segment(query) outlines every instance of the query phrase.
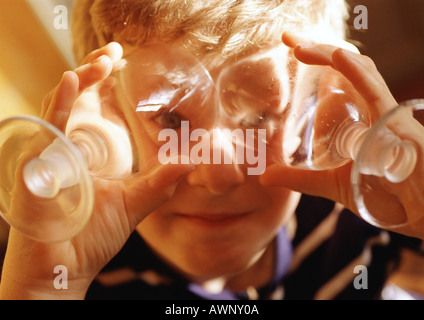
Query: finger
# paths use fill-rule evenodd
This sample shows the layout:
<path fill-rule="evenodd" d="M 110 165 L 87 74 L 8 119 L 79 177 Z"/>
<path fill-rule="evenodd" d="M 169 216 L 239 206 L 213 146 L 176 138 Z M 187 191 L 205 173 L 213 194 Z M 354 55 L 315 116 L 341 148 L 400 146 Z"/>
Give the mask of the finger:
<path fill-rule="evenodd" d="M 284 187 L 302 193 L 320 197 L 324 197 L 343 204 L 350 209 L 355 210 L 351 195 L 350 188 L 345 188 L 350 185 L 350 164 L 344 166 L 333 170 L 320 171 L 299 169 L 285 166 L 281 164 L 275 164 L 268 167 L 263 175 L 259 176 L 260 184 L 267 186 L 275 186 Z"/>
<path fill-rule="evenodd" d="M 353 84 L 355 88 L 367 102 L 372 103 L 377 106 L 380 115 L 386 112 L 397 104 L 388 87 L 373 61 L 369 57 L 357 54 L 344 49 L 336 49 L 333 54 L 332 57 L 334 68 L 340 72 Z"/>
<path fill-rule="evenodd" d="M 67 121 L 71 110 L 78 95 L 79 81 L 78 77 L 73 71 L 68 71 L 63 74 L 63 76 L 58 86 L 51 96 L 49 100 L 49 107 L 45 111 L 43 117 L 46 121 L 54 125 L 61 130 L 64 130 Z"/>
<path fill-rule="evenodd" d="M 49 106 L 54 95 L 56 90 L 57 90 L 57 86 L 56 88 L 52 90 L 43 98 L 40 115 L 41 118 L 45 118 L 47 112 L 49 108 Z M 63 78 L 63 75 L 62 76 Z"/>
<path fill-rule="evenodd" d="M 368 103 L 372 103 L 377 109 L 376 117 L 386 112 L 397 104 L 384 80 L 378 70 L 374 62 L 369 57 L 344 49 L 328 45 L 320 45 L 298 44 L 295 49 L 294 52 L 297 59 L 306 64 L 317 65 L 324 65 L 329 66 L 338 71 L 347 79 L 350 81 L 357 91 Z"/>
<path fill-rule="evenodd" d="M 268 186 L 283 186 L 292 190 L 313 195 L 318 196 L 317 191 L 318 189 L 321 193 L 327 184 L 328 186 L 328 181 L 324 181 L 325 179 L 321 171 L 306 170 L 290 168 L 283 165 L 275 164 L 267 167 L 265 173 L 259 177 L 261 184 Z"/>
<path fill-rule="evenodd" d="M 310 47 L 319 45 L 320 44 L 329 45 L 335 48 L 343 48 L 351 51 L 356 53 L 360 53 L 359 52 L 358 48 L 351 43 L 341 39 L 337 38 L 332 38 L 318 39 L 316 35 L 312 35 L 303 33 L 284 32 L 282 36 L 282 42 L 289 47 L 294 48 L 299 45 L 310 46 Z"/>
<path fill-rule="evenodd" d="M 133 224 L 135 226 L 149 213 L 153 211 L 172 196 L 179 181 L 182 176 L 194 170 L 194 164 L 168 164 L 166 165 L 160 165 L 153 171 L 149 174 L 144 176 L 136 176 L 127 182 L 127 187 L 125 191 L 125 202 L 129 219 Z"/>
<path fill-rule="evenodd" d="M 332 46 L 326 45 L 315 45 L 307 43 L 303 43 L 297 45 L 294 49 L 294 55 L 300 62 L 311 65 L 322 65 L 334 67 L 332 56 L 333 53 L 336 48 Z"/>
<path fill-rule="evenodd" d="M 294 53 L 297 59 L 301 62 L 306 64 L 323 65 L 332 65 L 331 56 L 330 52 L 328 47 L 321 47 L 322 50 L 317 50 L 319 44 L 308 38 L 303 35 L 302 36 L 298 34 L 290 32 L 284 32 L 282 38 L 283 43 L 289 47 L 294 49 Z M 313 50 L 307 50 L 309 49 L 315 49 Z"/>
<path fill-rule="evenodd" d="M 120 67 L 122 62 L 123 50 L 120 44 L 113 42 L 101 48 L 90 53 L 84 60 L 83 64 L 79 68 L 75 69 L 75 73 L 77 73 L 80 82 L 80 86 L 79 90 L 81 92 L 94 84 L 103 80 L 109 76 L 115 69 Z"/>
<path fill-rule="evenodd" d="M 86 56 L 83 61 L 82 64 L 83 65 L 91 63 L 95 60 L 104 55 L 109 57 L 113 63 L 117 62 L 122 58 L 123 52 L 122 46 L 118 43 L 116 42 L 112 42 L 99 49 L 95 50 Z"/>
<path fill-rule="evenodd" d="M 78 75 L 79 81 L 79 93 L 80 93 L 89 87 L 105 79 L 109 76 L 113 69 L 113 64 L 112 59 L 105 55 L 102 55 L 88 64 L 86 64 L 74 70 L 74 72 Z"/>
<path fill-rule="evenodd" d="M 102 56 L 89 64 L 76 69 L 75 71 L 69 71 L 65 72 L 59 84 L 49 98 L 49 103 L 44 112 L 44 119 L 54 125 L 61 130 L 65 128 L 70 112 L 74 105 L 76 100 L 84 90 L 107 77 L 110 73 L 112 69 L 112 64 L 110 60 L 107 56 Z"/>
<path fill-rule="evenodd" d="M 290 32 L 284 32 L 282 36 L 282 40 L 284 44 L 294 49 L 294 54 L 298 60 L 306 64 L 333 66 L 332 56 L 335 51 L 340 48 L 343 48 L 359 54 L 358 49 L 350 43 L 337 39 L 328 39 L 320 42 L 315 40 L 306 34 L 302 34 Z"/>
<path fill-rule="evenodd" d="M 284 43 L 289 46 L 294 48 L 294 56 L 301 62 L 307 64 L 329 66 L 340 72 L 352 83 L 355 88 L 366 101 L 373 104 L 376 108 L 377 113 L 375 118 L 386 112 L 397 104 L 374 62 L 368 57 L 360 54 L 356 47 L 346 42 L 338 47 L 331 44 L 317 44 L 310 40 L 291 33 L 285 33 L 282 38 Z"/>
<path fill-rule="evenodd" d="M 73 71 L 78 75 L 80 88 L 78 89 L 79 93 L 99 81 L 106 78 L 111 73 L 115 67 L 115 64 L 119 66 L 123 53 L 122 47 L 116 42 L 111 43 L 90 53 L 84 60 L 83 64 L 78 68 Z M 49 109 L 53 99 L 60 85 L 48 93 L 43 100 L 41 112 L 41 117 L 44 118 Z"/>
<path fill-rule="evenodd" d="M 307 43 L 312 45 L 316 45 L 317 43 L 312 39 L 303 34 L 296 33 L 288 31 L 287 31 L 283 33 L 282 38 L 283 43 L 289 47 L 294 48 L 300 43 Z"/>

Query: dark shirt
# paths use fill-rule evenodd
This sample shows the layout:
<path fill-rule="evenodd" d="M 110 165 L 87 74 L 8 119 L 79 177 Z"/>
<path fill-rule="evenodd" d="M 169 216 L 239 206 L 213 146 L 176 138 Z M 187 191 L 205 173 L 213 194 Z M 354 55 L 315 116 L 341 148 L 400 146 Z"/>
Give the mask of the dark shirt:
<path fill-rule="evenodd" d="M 384 285 L 388 277 L 398 264 L 400 250 L 405 247 L 415 249 L 420 247 L 421 240 L 403 236 L 373 227 L 349 211 L 329 200 L 307 196 L 303 196 L 296 210 L 297 226 L 294 238 L 290 239 L 285 228 L 281 229 L 276 238 L 275 272 L 273 278 L 266 286 L 249 291 L 236 293 L 226 290 L 218 294 L 207 293 L 200 285 L 189 282 L 158 258 L 139 235 L 135 231 L 121 251 L 115 256 L 94 281 L 88 291 L 86 299 L 107 299 L 180 300 L 185 299 L 196 300 L 201 299 L 218 300 L 275 299 L 379 299 Z"/>

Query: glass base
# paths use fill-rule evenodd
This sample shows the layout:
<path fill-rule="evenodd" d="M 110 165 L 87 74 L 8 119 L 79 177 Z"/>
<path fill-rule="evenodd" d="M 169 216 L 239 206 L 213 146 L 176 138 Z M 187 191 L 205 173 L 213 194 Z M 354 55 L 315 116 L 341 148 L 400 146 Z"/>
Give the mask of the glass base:
<path fill-rule="evenodd" d="M 67 140 L 63 133 L 50 124 L 38 118 L 27 116 L 8 118 L 0 123 L 0 158 L 2 165 L 0 172 L 0 214 L 11 226 L 31 238 L 41 242 L 59 242 L 69 240 L 82 230 L 91 215 L 93 204 L 93 191 L 92 182 L 85 163 L 81 154 L 75 146 Z M 53 144 L 57 145 L 61 151 L 53 166 L 47 158 L 42 156 Z M 63 184 L 64 176 L 70 178 Z"/>
<path fill-rule="evenodd" d="M 366 221 L 375 226 L 388 229 L 394 229 L 407 225 L 410 220 L 409 215 L 421 215 L 424 210 L 424 187 L 421 181 L 423 176 L 422 167 L 424 144 L 424 100 L 412 100 L 404 103 L 395 108 L 376 122 L 369 130 L 360 149 L 357 159 L 354 161 L 351 178 L 354 198 L 356 202 L 359 213 Z"/>

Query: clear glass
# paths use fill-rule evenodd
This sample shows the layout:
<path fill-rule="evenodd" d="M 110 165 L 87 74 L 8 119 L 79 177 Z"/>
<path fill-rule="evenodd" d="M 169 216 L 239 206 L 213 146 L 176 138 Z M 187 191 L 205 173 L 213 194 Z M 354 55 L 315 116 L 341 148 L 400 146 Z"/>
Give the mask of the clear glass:
<path fill-rule="evenodd" d="M 378 227 L 387 228 L 396 228 L 404 226 L 409 222 L 407 212 L 416 218 L 422 216 L 419 212 L 424 206 L 423 188 L 421 181 L 424 174 L 418 165 L 423 157 L 422 153 L 424 132 L 423 100 L 414 100 L 403 103 L 376 122 L 372 122 L 367 104 L 349 81 L 331 67 L 323 66 L 314 66 L 291 62 L 289 57 L 288 64 L 289 84 L 284 85 L 284 77 L 275 78 L 274 85 L 279 81 L 280 94 L 271 95 L 280 103 L 281 117 L 277 122 L 276 137 L 267 141 L 269 154 L 273 162 L 283 163 L 287 166 L 307 170 L 331 170 L 353 161 L 351 180 L 354 198 L 360 214 L 366 221 Z M 253 68 L 250 73 L 256 74 Z"/>
<path fill-rule="evenodd" d="M 424 175 L 422 163 L 424 152 L 424 100 L 410 100 L 401 104 L 379 119 L 367 133 L 353 165 L 351 178 L 354 196 L 360 215 L 367 221 L 376 226 L 386 228 L 396 228 L 404 226 L 413 219 L 417 221 L 422 215 L 424 204 L 424 186 L 423 179 Z"/>
<path fill-rule="evenodd" d="M 37 118 L 24 116 L 7 119 L 0 123 L 0 158 L 2 162 L 2 170 L 0 170 L 0 207 L 2 217 L 12 226 L 33 239 L 45 242 L 52 242 L 63 241 L 71 238 L 81 230 L 88 220 L 93 206 L 93 194 L 92 185 L 87 168 L 81 153 L 67 139 L 57 128 Z M 42 156 L 43 152 L 53 148 L 57 150 L 56 154 Z M 26 207 L 24 203 L 34 200 L 37 206 L 30 208 Z"/>
<path fill-rule="evenodd" d="M 101 99 L 85 98 L 73 107 L 64 133 L 48 123 L 38 118 L 24 116 L 7 119 L 0 123 L 0 158 L 2 162 L 2 170 L 0 170 L 0 213 L 10 225 L 33 239 L 43 242 L 58 242 L 70 239 L 81 231 L 91 216 L 94 200 L 92 177 L 107 179 L 125 179 L 132 175 L 137 168 L 130 131 L 122 114 L 113 99 L 116 80 L 111 76 L 98 85 L 90 94 L 97 95 L 102 91 Z M 27 207 L 25 203 L 33 203 L 33 207 Z"/>
<path fill-rule="evenodd" d="M 158 150 L 158 156 L 161 162 L 172 158 L 169 154 L 189 159 L 195 164 L 206 164 L 235 163 L 248 165 L 247 174 L 261 174 L 266 166 L 266 150 L 275 144 L 275 139 L 280 138 L 279 131 L 286 95 L 282 95 L 288 82 L 280 78 L 285 61 L 280 58 L 286 56 L 288 48 L 280 44 L 260 48 L 234 59 L 219 59 L 218 63 L 212 58 L 201 59 L 184 48 L 164 43 L 153 43 L 134 50 L 125 57 L 126 65 L 119 72 L 122 106 L 131 113 Z"/>
<path fill-rule="evenodd" d="M 315 66 L 299 64 L 296 70 L 296 75 L 292 81 L 291 99 L 282 124 L 282 147 L 275 147 L 273 157 L 276 161 L 292 167 L 310 170 L 325 170 L 340 167 L 355 158 L 365 134 L 371 125 L 370 115 L 362 98 L 348 81 L 341 76 L 338 72 L 327 66 Z"/>
<path fill-rule="evenodd" d="M 156 43 L 138 48 L 125 56 L 125 67 L 119 71 L 119 80 L 121 91 L 120 99 L 121 105 L 134 115 L 135 119 L 144 127 L 148 135 L 156 142 L 158 141 L 158 132 L 163 129 L 177 129 L 184 120 L 188 121 L 191 128 L 199 128 L 208 129 L 217 124 L 219 109 L 216 99 L 217 98 L 215 85 L 208 71 L 194 55 L 180 47 L 163 43 Z"/>

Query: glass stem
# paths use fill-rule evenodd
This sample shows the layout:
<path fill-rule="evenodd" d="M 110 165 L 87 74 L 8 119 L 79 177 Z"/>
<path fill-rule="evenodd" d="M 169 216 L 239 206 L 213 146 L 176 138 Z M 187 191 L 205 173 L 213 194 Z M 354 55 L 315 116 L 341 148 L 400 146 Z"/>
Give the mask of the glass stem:
<path fill-rule="evenodd" d="M 393 183 L 399 183 L 407 179 L 413 171 L 417 162 L 417 151 L 414 144 L 410 141 L 401 139 L 387 127 L 380 128 L 373 140 L 367 143 L 368 150 L 362 150 L 369 128 L 367 125 L 361 122 L 353 122 L 344 126 L 339 132 L 336 143 L 337 150 L 341 156 L 355 160 L 357 159 L 359 152 L 367 152 L 362 163 L 359 171 L 363 174 L 384 177 L 389 181 Z"/>
<path fill-rule="evenodd" d="M 78 184 L 80 180 L 80 169 L 73 157 L 80 156 L 84 159 L 89 171 L 101 170 L 107 161 L 107 151 L 104 142 L 99 135 L 92 131 L 87 129 L 75 129 L 68 136 L 69 140 L 73 143 L 80 154 L 76 155 L 58 138 L 42 152 L 39 157 L 31 160 L 25 165 L 23 175 L 27 188 L 36 196 L 50 199 L 56 196 L 61 190 Z"/>
<path fill-rule="evenodd" d="M 338 133 L 336 140 L 336 147 L 339 154 L 344 158 L 349 159 L 356 160 L 359 152 L 369 128 L 369 126 L 364 123 L 360 121 L 355 121 L 344 125 Z"/>

